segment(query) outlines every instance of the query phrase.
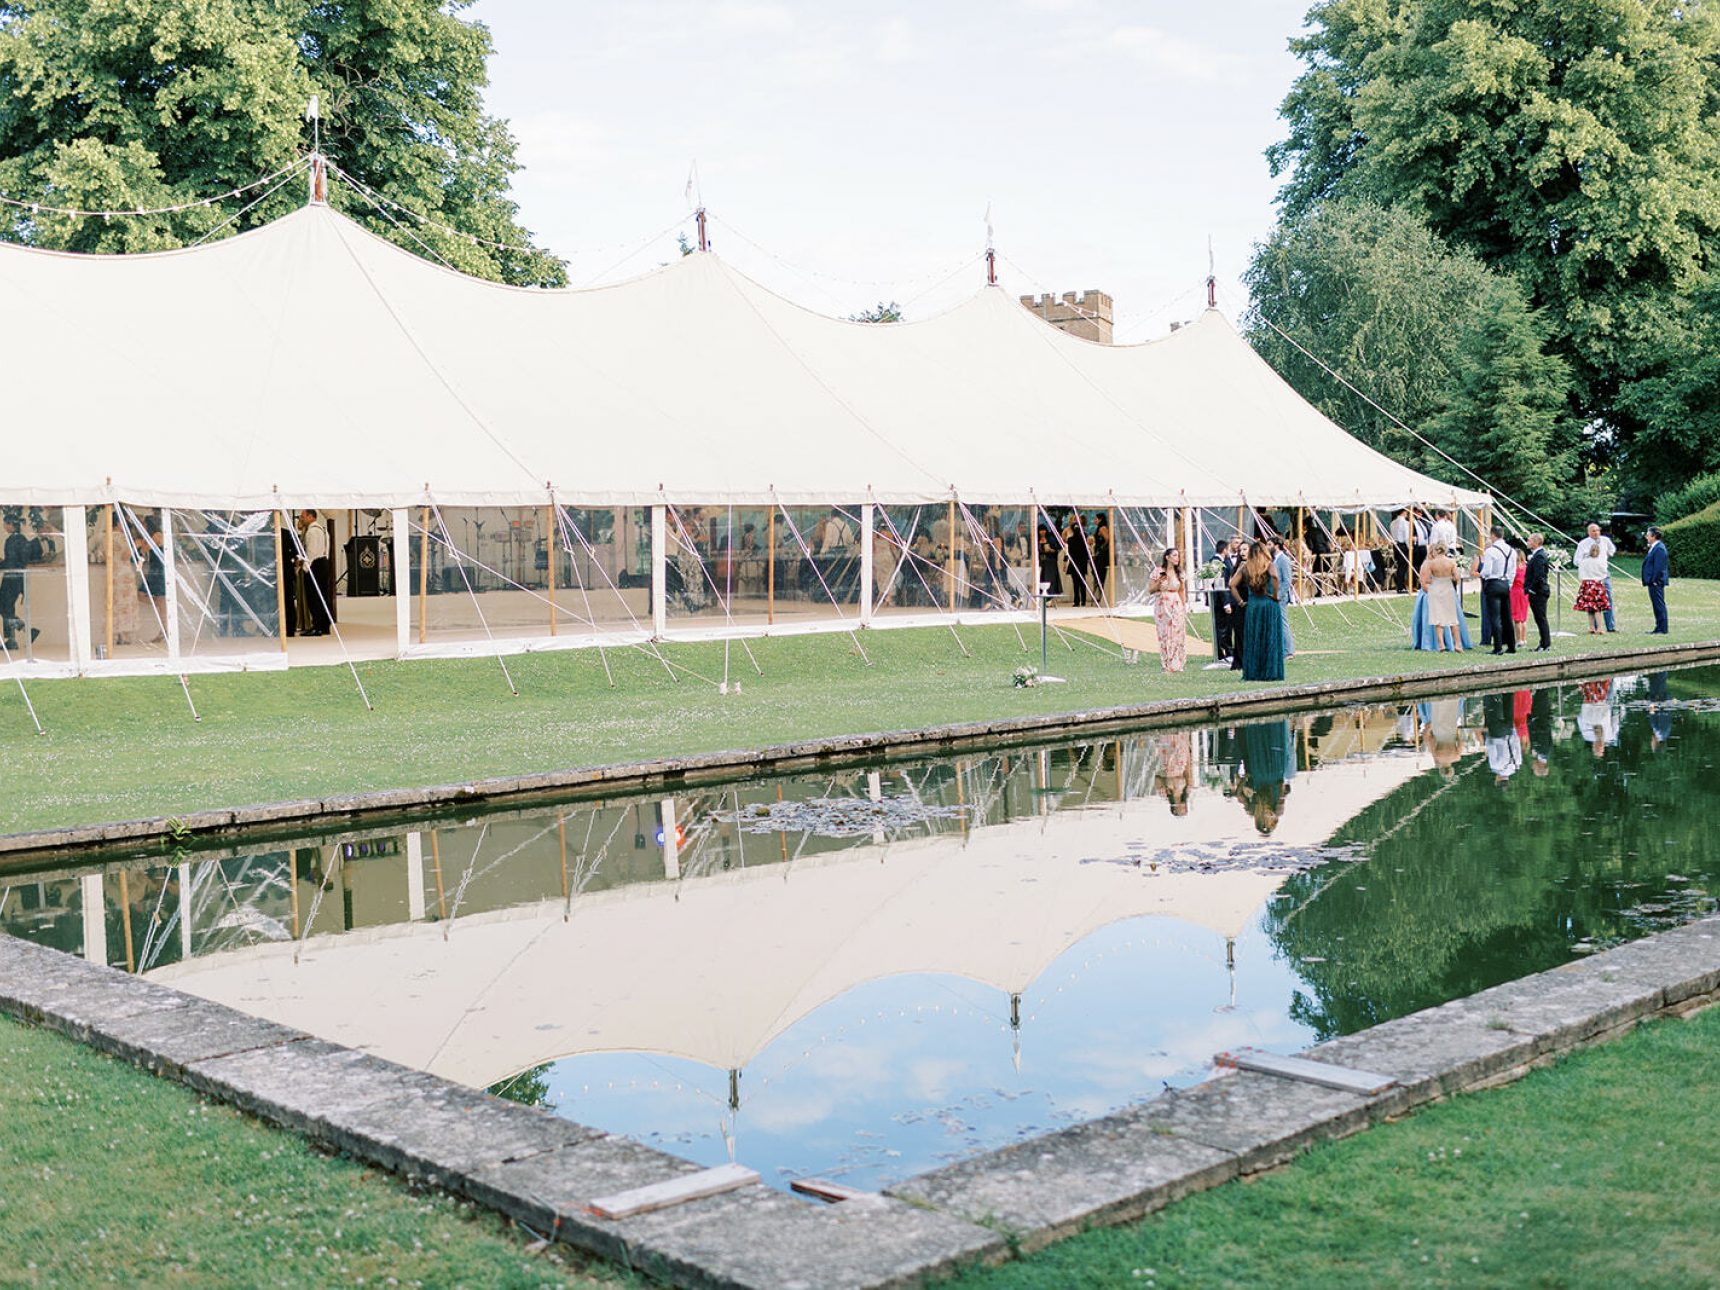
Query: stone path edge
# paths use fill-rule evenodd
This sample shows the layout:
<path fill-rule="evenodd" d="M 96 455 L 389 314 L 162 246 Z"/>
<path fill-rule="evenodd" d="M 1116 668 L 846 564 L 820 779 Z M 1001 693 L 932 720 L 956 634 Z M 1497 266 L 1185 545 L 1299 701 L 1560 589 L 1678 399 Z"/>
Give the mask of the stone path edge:
<path fill-rule="evenodd" d="M 1720 640 L 1694 643 L 1469 665 L 1441 671 L 1335 681 L 996 720 L 960 723 L 923 729 L 834 736 L 763 747 L 482 779 L 457 784 L 380 790 L 142 819 L 0 835 L 0 864 L 138 844 L 169 842 L 177 846 L 244 832 L 260 835 L 316 824 L 430 817 L 438 812 L 459 813 L 491 803 L 515 805 L 548 799 L 565 800 L 672 785 L 715 782 L 806 769 L 891 761 L 979 747 L 1010 746 L 1062 735 L 1078 736 L 1187 723 L 1273 716 L 1341 700 L 1352 704 L 1475 691 L 1477 681 L 1492 689 L 1633 669 L 1682 666 L 1720 658 Z"/>
<path fill-rule="evenodd" d="M 0 1013 L 48 1027 L 337 1151 L 482 1204 L 559 1241 L 678 1286 L 707 1290 L 915 1287 L 972 1265 L 1000 1263 L 1087 1228 L 1133 1221 L 1189 1194 L 1287 1162 L 1312 1145 L 1352 1134 L 1451 1094 L 1506 1082 L 1573 1049 L 1613 1038 L 1652 1016 L 1685 1014 L 1720 998 L 1720 915 L 1710 917 L 1304 1050 L 1301 1057 L 1390 1073 L 1396 1085 L 1369 1097 L 1248 1071 L 1221 1075 L 1112 1114 L 919 1175 L 872 1197 L 825 1206 L 758 1185 L 621 1221 L 598 1220 L 586 1207 L 592 1197 L 698 1170 L 693 1162 L 386 1061 L 55 950 L 0 934 Z"/>

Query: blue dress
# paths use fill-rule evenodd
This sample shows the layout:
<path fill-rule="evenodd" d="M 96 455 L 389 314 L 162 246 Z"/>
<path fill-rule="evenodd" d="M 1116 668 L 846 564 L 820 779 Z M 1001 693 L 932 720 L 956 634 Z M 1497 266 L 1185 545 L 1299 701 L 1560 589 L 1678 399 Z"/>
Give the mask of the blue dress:
<path fill-rule="evenodd" d="M 1284 645 L 1284 606 L 1272 598 L 1269 586 L 1258 589 L 1249 588 L 1245 612 L 1242 654 L 1242 672 L 1244 680 L 1281 680 L 1285 677 L 1284 662 L 1286 651 Z"/>

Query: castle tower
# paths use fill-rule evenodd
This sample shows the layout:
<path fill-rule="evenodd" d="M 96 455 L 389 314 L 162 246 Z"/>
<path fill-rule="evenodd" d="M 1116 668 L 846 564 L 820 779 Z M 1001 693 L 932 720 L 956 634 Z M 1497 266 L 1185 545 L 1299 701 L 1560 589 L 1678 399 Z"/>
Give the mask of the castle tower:
<path fill-rule="evenodd" d="M 1039 297 L 1027 295 L 1019 297 L 1022 305 L 1056 327 L 1072 335 L 1105 344 L 1112 343 L 1113 321 L 1113 301 L 1110 295 L 1095 288 L 1079 293 L 1065 292 L 1060 299 L 1049 293 Z"/>

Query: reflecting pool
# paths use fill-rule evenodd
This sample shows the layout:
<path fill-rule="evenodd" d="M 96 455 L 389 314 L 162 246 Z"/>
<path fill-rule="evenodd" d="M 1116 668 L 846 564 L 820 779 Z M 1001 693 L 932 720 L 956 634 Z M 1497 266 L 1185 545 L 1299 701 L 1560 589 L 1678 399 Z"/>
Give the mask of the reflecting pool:
<path fill-rule="evenodd" d="M 124 857 L 65 870 L 0 875 L 0 929 L 713 1164 L 736 1158 L 777 1183 L 815 1175 L 869 1188 L 1207 1077 L 1214 1053 L 1243 1044 L 1288 1050 L 1476 991 L 1714 909 L 1720 868 L 1707 839 L 1720 741 L 1720 669 L 1699 669 L 1416 704 L 1357 707 L 1236 726 L 1199 728 L 521 810 L 252 845 Z"/>

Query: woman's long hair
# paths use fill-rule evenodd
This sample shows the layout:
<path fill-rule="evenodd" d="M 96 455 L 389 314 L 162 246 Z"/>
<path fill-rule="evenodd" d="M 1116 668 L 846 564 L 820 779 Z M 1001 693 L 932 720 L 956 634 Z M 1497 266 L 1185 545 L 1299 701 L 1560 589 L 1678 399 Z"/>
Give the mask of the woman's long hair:
<path fill-rule="evenodd" d="M 1168 571 L 1171 556 L 1178 553 L 1178 548 L 1174 547 L 1169 547 L 1164 550 L 1159 567 L 1161 573 Z"/>
<path fill-rule="evenodd" d="M 1267 551 L 1265 542 L 1255 542 L 1252 547 L 1243 567 L 1245 581 L 1251 591 L 1259 591 L 1268 587 L 1272 571 L 1272 560 Z"/>

